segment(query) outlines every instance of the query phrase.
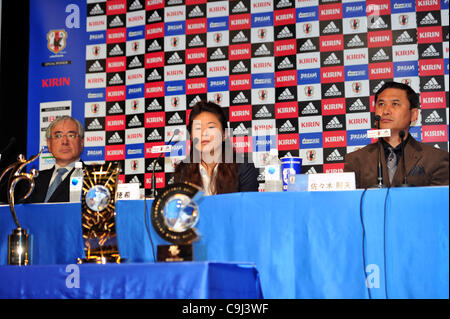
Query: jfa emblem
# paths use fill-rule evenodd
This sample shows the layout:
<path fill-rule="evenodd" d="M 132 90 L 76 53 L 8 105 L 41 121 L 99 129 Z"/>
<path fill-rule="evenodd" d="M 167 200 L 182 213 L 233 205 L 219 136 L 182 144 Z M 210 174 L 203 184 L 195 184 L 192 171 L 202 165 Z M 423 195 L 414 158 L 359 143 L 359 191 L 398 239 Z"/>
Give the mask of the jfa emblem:
<path fill-rule="evenodd" d="M 131 160 L 131 168 L 134 172 L 135 171 L 138 169 L 139 164 L 137 160 L 133 160 L 132 162 Z"/>
<path fill-rule="evenodd" d="M 356 92 L 356 94 L 360 93 L 361 89 L 361 83 L 359 82 L 356 82 L 352 83 L 352 88 L 355 94 Z"/>
<path fill-rule="evenodd" d="M 259 90 L 258 93 L 259 98 L 261 101 L 265 101 L 267 99 L 268 91 L 266 90 Z"/>
<path fill-rule="evenodd" d="M 67 34 L 65 30 L 52 30 L 48 32 L 47 37 L 48 43 L 47 41 L 47 46 L 50 51 L 56 54 L 63 50 L 66 46 L 66 44 Z"/>

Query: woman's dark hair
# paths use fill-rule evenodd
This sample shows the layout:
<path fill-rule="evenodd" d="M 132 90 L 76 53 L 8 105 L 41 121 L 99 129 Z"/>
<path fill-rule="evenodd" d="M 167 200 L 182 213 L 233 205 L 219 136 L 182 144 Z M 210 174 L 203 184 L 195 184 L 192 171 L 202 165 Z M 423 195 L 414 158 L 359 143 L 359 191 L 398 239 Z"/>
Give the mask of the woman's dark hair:
<path fill-rule="evenodd" d="M 391 82 L 386 82 L 377 92 L 375 95 L 375 102 L 377 101 L 378 97 L 385 89 L 392 88 L 400 89 L 406 92 L 408 100 L 409 100 L 410 104 L 410 109 L 417 108 L 419 107 L 419 98 L 417 94 L 410 86 L 403 83 L 396 82 L 390 81 Z"/>
<path fill-rule="evenodd" d="M 199 163 L 192 162 L 194 158 L 201 158 L 194 146 L 192 139 L 192 127 L 194 119 L 200 114 L 204 112 L 208 112 L 216 115 L 222 126 L 222 133 L 224 137 L 227 126 L 227 119 L 225 114 L 220 106 L 212 102 L 202 101 L 198 101 L 194 106 L 189 116 L 189 121 L 187 127 L 188 131 L 191 136 L 191 142 L 190 155 L 186 159 L 186 160 L 177 164 L 175 168 L 174 179 L 175 183 L 186 181 L 204 187 L 200 173 L 199 167 Z M 222 161 L 218 163 L 217 172 L 211 182 L 216 194 L 235 192 L 238 190 L 238 164 L 233 160 L 236 158 L 234 150 L 230 144 L 223 141 L 222 144 Z M 230 153 L 234 156 L 231 164 L 228 159 L 226 160 L 225 156 Z M 226 148 L 226 147 L 231 148 L 231 150 Z"/>

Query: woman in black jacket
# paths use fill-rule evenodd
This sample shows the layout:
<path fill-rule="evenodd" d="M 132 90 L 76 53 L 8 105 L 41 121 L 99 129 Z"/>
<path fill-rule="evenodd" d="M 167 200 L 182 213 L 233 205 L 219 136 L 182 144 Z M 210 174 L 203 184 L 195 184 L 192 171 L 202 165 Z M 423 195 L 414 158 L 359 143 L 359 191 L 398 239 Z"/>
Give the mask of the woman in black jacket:
<path fill-rule="evenodd" d="M 184 181 L 193 183 L 201 187 L 207 195 L 237 192 L 254 191 L 258 191 L 258 171 L 253 164 L 246 158 L 238 156 L 234 150 L 225 130 L 227 126 L 227 121 L 224 112 L 220 106 L 212 102 L 200 101 L 193 108 L 189 116 L 188 131 L 190 135 L 191 146 L 190 151 L 190 156 L 175 166 L 175 182 L 180 182 Z"/>

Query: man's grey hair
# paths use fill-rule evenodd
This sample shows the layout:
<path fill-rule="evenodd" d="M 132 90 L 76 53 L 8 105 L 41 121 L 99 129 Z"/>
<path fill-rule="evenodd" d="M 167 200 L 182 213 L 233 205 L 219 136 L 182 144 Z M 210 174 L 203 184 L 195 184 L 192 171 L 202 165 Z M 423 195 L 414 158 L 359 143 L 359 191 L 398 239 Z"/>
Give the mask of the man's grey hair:
<path fill-rule="evenodd" d="M 76 123 L 78 129 L 78 133 L 80 137 L 80 138 L 84 138 L 84 129 L 81 123 L 76 119 L 70 116 L 62 116 L 57 118 L 51 122 L 47 128 L 46 133 L 46 138 L 49 139 L 51 138 L 51 133 L 54 126 L 61 121 L 67 120 L 71 120 Z"/>

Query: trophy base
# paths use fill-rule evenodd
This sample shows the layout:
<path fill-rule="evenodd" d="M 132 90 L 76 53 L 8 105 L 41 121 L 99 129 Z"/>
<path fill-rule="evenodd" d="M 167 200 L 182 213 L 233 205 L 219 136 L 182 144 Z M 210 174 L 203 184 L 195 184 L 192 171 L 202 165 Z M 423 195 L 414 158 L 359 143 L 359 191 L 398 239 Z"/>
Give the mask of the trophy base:
<path fill-rule="evenodd" d="M 157 245 L 157 262 L 174 262 L 193 261 L 193 248 L 191 244 L 178 245 L 172 244 L 174 245 Z"/>
<path fill-rule="evenodd" d="M 86 263 L 93 264 L 91 263 L 99 264 L 116 263 L 118 264 L 126 262 L 126 259 L 124 259 L 119 256 L 92 256 L 88 258 L 77 258 L 77 264 L 88 264 Z"/>
<path fill-rule="evenodd" d="M 29 236 L 27 233 L 26 229 L 20 228 L 16 228 L 18 229 L 14 229 L 12 234 L 8 235 L 8 265 L 29 265 L 30 262 L 29 257 L 30 256 L 29 249 Z"/>

